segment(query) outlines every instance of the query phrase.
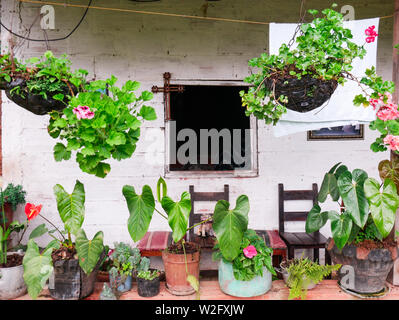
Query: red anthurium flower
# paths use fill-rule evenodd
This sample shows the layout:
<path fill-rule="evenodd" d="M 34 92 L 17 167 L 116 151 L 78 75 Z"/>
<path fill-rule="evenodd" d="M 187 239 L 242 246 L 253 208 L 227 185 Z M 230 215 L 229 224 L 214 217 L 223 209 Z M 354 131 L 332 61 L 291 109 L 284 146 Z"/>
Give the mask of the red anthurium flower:
<path fill-rule="evenodd" d="M 30 221 L 34 219 L 40 212 L 42 208 L 42 205 L 35 206 L 34 204 L 28 203 L 27 203 L 25 207 L 25 213 L 27 217 L 28 221 Z"/>
<path fill-rule="evenodd" d="M 252 258 L 257 255 L 257 251 L 255 247 L 252 245 L 251 245 L 247 246 L 247 247 L 243 249 L 243 252 L 246 257 L 251 259 Z"/>

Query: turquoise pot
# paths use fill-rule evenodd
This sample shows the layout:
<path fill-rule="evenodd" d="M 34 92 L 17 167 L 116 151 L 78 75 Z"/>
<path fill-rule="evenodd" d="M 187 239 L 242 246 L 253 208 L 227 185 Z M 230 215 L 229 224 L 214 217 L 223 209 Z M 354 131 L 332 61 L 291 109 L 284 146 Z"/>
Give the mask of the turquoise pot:
<path fill-rule="evenodd" d="M 232 263 L 226 263 L 221 259 L 219 266 L 218 276 L 219 280 L 219 284 L 222 291 L 227 294 L 232 296 L 239 297 L 253 297 L 265 294 L 267 292 L 271 289 L 272 281 L 272 276 L 270 272 L 264 266 L 263 272 L 263 276 L 257 276 L 249 281 L 244 281 L 236 280 L 233 273 L 233 267 Z"/>

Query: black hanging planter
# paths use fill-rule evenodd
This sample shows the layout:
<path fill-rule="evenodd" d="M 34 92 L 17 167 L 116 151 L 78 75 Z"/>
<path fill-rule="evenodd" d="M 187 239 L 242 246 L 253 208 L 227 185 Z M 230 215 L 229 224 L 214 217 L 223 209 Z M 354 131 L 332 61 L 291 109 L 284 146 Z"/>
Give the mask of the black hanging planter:
<path fill-rule="evenodd" d="M 26 89 L 26 80 L 19 78 L 17 78 L 7 85 L 7 89 L 5 91 L 7 97 L 12 101 L 23 108 L 37 115 L 45 115 L 54 110 L 58 111 L 62 111 L 67 105 L 69 101 L 66 95 L 72 95 L 69 88 L 66 84 L 62 92 L 57 92 L 49 93 L 47 99 L 40 95 L 36 94 L 28 93 Z M 61 93 L 65 96 L 63 102 L 58 100 L 53 99 L 53 96 L 60 93 Z M 23 97 L 15 91 L 11 93 L 11 90 L 19 86 L 21 91 L 24 95 Z M 76 95 L 78 91 L 75 86 L 71 85 L 72 90 Z"/>
<path fill-rule="evenodd" d="M 148 280 L 137 277 L 138 292 L 139 296 L 144 297 L 153 297 L 159 294 L 160 290 L 160 276 L 158 276 L 158 277 L 152 280 Z"/>
<path fill-rule="evenodd" d="M 274 90 L 274 94 L 277 100 L 282 95 L 286 96 L 289 99 L 287 103 L 279 101 L 279 103 L 283 105 L 288 109 L 302 113 L 308 112 L 321 106 L 329 99 L 336 89 L 338 85 L 337 80 L 324 80 L 313 78 L 312 76 L 306 75 L 300 79 L 289 77 L 283 77 L 275 79 L 268 79 L 264 82 L 267 88 L 272 91 Z"/>
<path fill-rule="evenodd" d="M 94 290 L 95 283 L 97 278 L 97 274 L 104 257 L 105 257 L 105 252 L 103 252 L 96 266 L 90 274 L 88 275 L 80 268 L 78 259 L 64 260 L 59 260 L 54 262 L 54 269 L 53 274 L 50 278 L 49 283 L 49 291 L 51 297 L 57 300 L 77 300 L 82 299 L 90 295 Z"/>

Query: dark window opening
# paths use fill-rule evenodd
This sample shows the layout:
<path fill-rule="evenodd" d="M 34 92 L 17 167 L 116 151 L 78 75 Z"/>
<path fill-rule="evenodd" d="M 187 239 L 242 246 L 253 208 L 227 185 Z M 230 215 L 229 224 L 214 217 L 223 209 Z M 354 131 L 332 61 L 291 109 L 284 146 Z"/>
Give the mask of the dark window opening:
<path fill-rule="evenodd" d="M 242 104 L 239 92 L 248 88 L 240 86 L 185 85 L 182 93 L 170 92 L 171 125 L 176 127 L 170 130 L 170 141 L 169 145 L 170 155 L 170 171 L 230 171 L 240 169 L 251 169 L 251 155 L 250 118 L 245 115 L 245 109 Z"/>

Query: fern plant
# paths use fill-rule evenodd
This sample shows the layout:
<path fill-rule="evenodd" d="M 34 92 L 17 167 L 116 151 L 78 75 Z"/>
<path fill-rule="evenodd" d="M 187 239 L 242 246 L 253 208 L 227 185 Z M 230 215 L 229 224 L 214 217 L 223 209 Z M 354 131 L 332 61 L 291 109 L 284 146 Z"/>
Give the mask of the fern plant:
<path fill-rule="evenodd" d="M 323 280 L 323 278 L 329 275 L 333 271 L 338 270 L 341 266 L 340 264 L 334 265 L 320 265 L 316 262 L 311 261 L 307 258 L 302 258 L 298 259 L 294 259 L 287 262 L 285 269 L 288 274 L 287 285 L 289 288 L 289 300 L 297 298 L 306 299 L 307 291 L 308 286 L 312 284 L 316 284 Z"/>

